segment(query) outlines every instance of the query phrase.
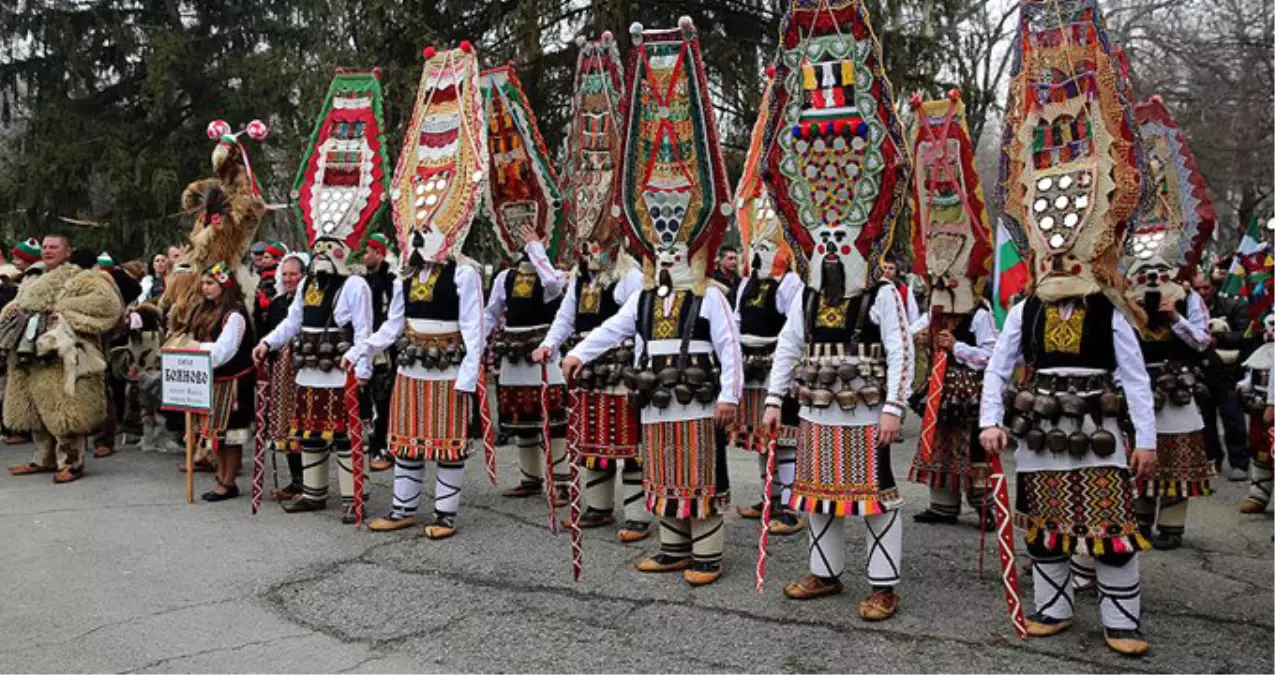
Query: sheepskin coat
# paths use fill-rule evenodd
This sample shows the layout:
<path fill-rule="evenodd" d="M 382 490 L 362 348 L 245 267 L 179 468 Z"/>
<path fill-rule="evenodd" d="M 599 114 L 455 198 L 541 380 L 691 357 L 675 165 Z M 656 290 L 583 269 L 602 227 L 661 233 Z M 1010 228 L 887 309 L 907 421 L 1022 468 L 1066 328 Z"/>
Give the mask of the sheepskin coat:
<path fill-rule="evenodd" d="M 45 429 L 56 437 L 87 435 L 96 431 L 107 418 L 105 373 L 80 376 L 76 382 L 76 397 L 67 397 L 63 391 L 63 365 L 61 360 L 38 361 L 25 366 L 18 365 L 16 355 L 11 353 L 7 369 L 3 415 L 6 426 L 15 430 L 30 431 Z M 56 269 L 23 283 L 16 298 L 0 312 L 0 322 L 17 310 L 49 312 L 68 324 L 77 336 L 77 348 L 102 359 L 101 337 L 121 321 L 123 311 L 122 300 L 111 279 L 95 270 L 85 271 L 67 262 Z"/>

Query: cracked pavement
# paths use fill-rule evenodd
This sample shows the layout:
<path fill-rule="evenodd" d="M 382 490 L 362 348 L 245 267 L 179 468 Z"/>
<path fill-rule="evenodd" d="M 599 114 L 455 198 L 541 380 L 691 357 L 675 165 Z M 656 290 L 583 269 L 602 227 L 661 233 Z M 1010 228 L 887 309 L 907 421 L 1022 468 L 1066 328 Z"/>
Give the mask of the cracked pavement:
<path fill-rule="evenodd" d="M 806 573 L 806 536 L 771 537 L 765 593 L 753 589 L 757 541 L 756 523 L 727 516 L 726 575 L 713 586 L 693 590 L 676 575 L 638 575 L 631 565 L 656 546 L 653 540 L 626 547 L 610 529 L 584 532 L 584 576 L 572 583 L 567 535 L 550 535 L 544 499 L 506 500 L 487 482 L 480 459 L 469 464 L 458 534 L 451 541 L 431 542 L 414 529 L 381 535 L 340 525 L 338 510 L 288 516 L 270 502 L 252 519 L 246 498 L 218 504 L 187 505 L 177 457 L 126 450 L 108 459 L 89 459 L 87 478 L 68 486 L 53 486 L 47 476 L 0 479 L 0 622 L 0 672 L 656 672 L 669 671 L 794 672 L 1273 672 L 1272 517 L 1237 514 L 1245 485 L 1220 481 L 1218 494 L 1192 503 L 1184 548 L 1143 555 L 1144 626 L 1154 651 L 1144 660 L 1122 659 L 1103 646 L 1095 595 L 1078 595 L 1076 627 L 1057 638 L 1019 643 L 1006 620 L 994 539 L 987 539 L 983 575 L 978 570 L 979 534 L 968 511 L 958 526 L 914 525 L 910 517 L 925 507 L 925 488 L 907 483 L 900 613 L 888 623 L 866 624 L 857 617 L 857 602 L 868 591 L 862 578 L 863 524 L 850 521 L 845 595 L 800 603 L 783 598 L 781 585 Z M 737 451 L 730 456 L 735 504 L 752 502 L 759 482 L 755 458 Z M 388 507 L 389 473 L 372 474 L 371 515 Z M 905 476 L 916 428 L 894 457 L 895 476 Z M 498 455 L 502 485 L 518 475 L 512 450 Z M 29 445 L 1 450 L 6 464 L 25 461 Z M 197 475 L 196 494 L 212 485 L 209 475 Z M 1030 578 L 1023 578 L 1024 601 L 1030 609 Z"/>

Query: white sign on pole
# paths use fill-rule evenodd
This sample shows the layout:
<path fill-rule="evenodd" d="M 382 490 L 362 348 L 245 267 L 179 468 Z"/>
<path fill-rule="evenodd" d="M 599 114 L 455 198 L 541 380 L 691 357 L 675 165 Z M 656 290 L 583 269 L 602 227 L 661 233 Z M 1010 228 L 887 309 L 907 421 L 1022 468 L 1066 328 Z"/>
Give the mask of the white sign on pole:
<path fill-rule="evenodd" d="M 213 383 L 211 354 L 204 351 L 184 349 L 163 349 L 161 356 L 162 380 L 162 409 L 198 413 L 209 413 L 212 406 L 212 393 Z"/>

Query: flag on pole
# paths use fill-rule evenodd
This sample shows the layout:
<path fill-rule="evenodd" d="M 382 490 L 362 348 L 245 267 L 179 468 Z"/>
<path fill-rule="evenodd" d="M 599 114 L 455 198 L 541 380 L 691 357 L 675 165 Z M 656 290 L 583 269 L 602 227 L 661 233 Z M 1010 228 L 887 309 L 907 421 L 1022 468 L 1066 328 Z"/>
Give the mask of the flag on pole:
<path fill-rule="evenodd" d="M 1263 290 L 1265 285 L 1269 285 L 1270 270 L 1267 264 L 1270 253 L 1270 243 L 1263 240 L 1259 218 L 1253 218 L 1250 223 L 1233 258 L 1228 275 L 1218 293 L 1224 295 L 1248 297 L 1255 290 Z"/>
<path fill-rule="evenodd" d="M 1008 230 L 1004 225 L 1002 220 L 998 218 L 997 222 L 993 280 L 994 286 L 993 301 L 993 312 L 998 329 L 1002 327 L 1011 305 L 1011 299 L 1027 287 L 1030 277 L 1029 270 Z"/>

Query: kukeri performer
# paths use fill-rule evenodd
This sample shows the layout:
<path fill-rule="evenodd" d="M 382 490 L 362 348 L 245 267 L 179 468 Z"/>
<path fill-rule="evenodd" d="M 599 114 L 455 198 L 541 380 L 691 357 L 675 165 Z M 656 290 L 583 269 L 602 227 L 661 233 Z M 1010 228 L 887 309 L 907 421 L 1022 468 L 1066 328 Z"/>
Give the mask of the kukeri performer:
<path fill-rule="evenodd" d="M 1069 560 L 1081 547 L 1094 557 L 1105 643 L 1121 655 L 1143 655 L 1150 648 L 1141 631 L 1139 552 L 1150 546 L 1138 528 L 1133 506 L 1134 478 L 1150 479 L 1156 468 L 1156 428 L 1150 384 L 1134 323 L 1142 323 L 1141 310 L 1129 304 L 1117 266 L 1127 223 L 1140 202 L 1140 178 L 1133 145 L 1132 114 L 1117 91 L 1114 65 L 1099 10 L 1093 0 L 1072 0 L 1060 11 L 1055 0 L 1025 0 L 1020 7 L 1020 30 L 1014 46 L 1019 55 L 1002 140 L 1001 168 L 1006 226 L 1017 241 L 1026 241 L 1034 283 L 1028 297 L 1010 310 L 983 379 L 980 441 L 987 452 L 1003 452 L 1011 432 L 1020 441 L 1015 454 L 1018 524 L 1025 532 L 1027 554 L 1032 558 L 1035 611 L 1026 622 L 1027 635 L 1044 638 L 1058 634 L 1072 626 L 1075 599 Z M 1016 391 L 1008 385 L 1016 366 L 1025 363 L 1029 377 Z M 1119 420 L 1126 415 L 1132 430 L 1133 450 Z M 1059 33 L 1084 37 L 1080 43 L 1058 42 Z"/>
<path fill-rule="evenodd" d="M 630 296 L 616 314 L 593 330 L 563 361 L 564 374 L 574 379 L 585 365 L 632 338 L 635 352 L 634 367 L 621 371 L 626 387 L 638 391 L 642 425 L 642 461 L 647 507 L 659 519 L 660 551 L 636 564 L 639 571 L 653 573 L 680 571 L 690 585 L 712 584 L 723 572 L 724 526 L 721 513 L 729 504 L 729 480 L 726 463 L 726 434 L 718 427 L 733 422 L 743 383 L 738 334 L 729 302 L 719 286 L 707 276 L 732 210 L 695 27 L 687 16 L 673 30 L 645 30 L 639 23 L 631 26 L 630 86 L 618 188 L 612 213 L 620 218 L 644 265 L 645 289 Z"/>
<path fill-rule="evenodd" d="M 891 86 L 883 70 L 880 46 L 870 32 L 868 14 L 858 0 L 840 0 L 811 4 L 795 3 L 784 21 L 776 76 L 778 113 L 768 133 L 776 145 L 768 155 L 768 181 L 789 239 L 800 247 L 808 287 L 790 304 L 775 352 L 764 421 L 769 429 L 778 428 L 783 398 L 795 390 L 800 404 L 796 472 L 790 507 L 810 514 L 809 575 L 784 587 L 787 598 L 808 599 L 841 593 L 845 554 L 843 518 L 860 514 L 865 520 L 870 595 L 858 605 L 861 618 L 871 621 L 889 619 L 898 609 L 903 522 L 898 510 L 902 502 L 890 464 L 890 443 L 898 442 L 915 365 L 906 301 L 885 273 L 896 222 L 903 208 L 911 169 L 902 127 L 896 114 Z"/>
<path fill-rule="evenodd" d="M 988 469 L 985 454 L 978 440 L 978 415 L 982 375 L 998 337 L 993 315 L 982 299 L 991 256 L 990 233 L 981 185 L 973 164 L 974 148 L 966 126 L 965 107 L 955 89 L 945 99 L 923 102 L 919 94 L 910 100 L 916 115 L 911 134 L 915 172 L 912 179 L 912 211 L 914 270 L 927 281 L 931 309 L 928 335 L 935 354 L 930 363 L 930 376 L 919 391 L 924 401 L 921 436 L 907 479 L 928 486 L 929 506 L 913 518 L 922 523 L 956 523 L 960 512 L 962 492 L 986 532 L 995 529 L 995 518 L 986 505 Z"/>
<path fill-rule="evenodd" d="M 1275 401 L 1275 376 L 1275 312 L 1267 311 L 1260 324 L 1263 342 L 1244 363 L 1245 375 L 1239 386 L 1243 402 L 1250 416 L 1249 444 L 1253 450 L 1248 495 L 1240 507 L 1240 512 L 1246 514 L 1260 514 L 1265 512 L 1271 503 L 1273 472 L 1271 431 L 1272 427 L 1272 405 Z"/>
<path fill-rule="evenodd" d="M 566 455 L 566 392 L 556 352 L 545 366 L 531 362 L 530 356 L 544 340 L 568 285 L 568 273 L 555 268 L 566 232 L 561 190 L 546 146 L 536 125 L 536 119 L 512 65 L 485 70 L 481 75 L 487 148 L 490 154 L 491 174 L 486 182 L 481 223 L 487 227 L 500 255 L 511 267 L 500 272 L 493 281 L 486 309 L 485 326 L 491 351 L 498 362 L 498 409 L 500 429 L 516 441 L 522 478 L 517 486 L 504 492 L 505 497 L 524 498 L 541 493 L 548 470 L 553 504 L 566 505 L 571 474 Z M 550 420 L 543 420 L 542 407 L 547 407 Z M 545 461 L 544 445 L 549 447 L 551 458 Z M 543 438 L 547 425 L 550 438 Z"/>
<path fill-rule="evenodd" d="M 401 278 L 394 281 L 392 298 L 385 323 L 373 335 L 358 343 L 344 356 L 346 363 L 360 363 L 397 344 L 397 372 L 389 406 L 388 451 L 394 458 L 394 493 L 391 513 L 368 524 L 372 531 L 393 531 L 417 524 L 417 513 L 423 501 L 425 462 L 435 461 L 434 515 L 423 532 L 429 539 L 442 539 L 454 535 L 466 463 L 478 423 L 476 389 L 483 348 L 482 278 L 476 263 L 459 254 L 460 240 L 445 249 L 443 233 L 424 229 L 409 232 L 410 250 Z"/>
<path fill-rule="evenodd" d="M 548 367 L 550 439 L 543 439 L 543 422 L 541 413 L 542 375 L 540 365 L 531 361 L 530 356 L 547 334 L 568 285 L 568 275 L 555 268 L 536 232 L 526 227 L 522 233 L 526 243 L 523 256 L 513 268 L 503 270 L 495 276 L 484 314 L 484 326 L 493 354 L 499 361 L 498 400 L 499 425 L 502 431 L 512 436 L 517 447 L 521 478 L 519 483 L 502 494 L 506 497 L 523 498 L 541 494 L 545 481 L 544 443 L 549 443 L 552 459 L 549 479 L 554 491 L 552 497 L 557 505 L 566 505 L 569 476 L 566 453 L 565 383 L 555 352 L 549 355 Z"/>
<path fill-rule="evenodd" d="M 787 507 L 795 470 L 798 404 L 794 396 L 787 396 L 783 406 L 783 423 L 777 435 L 773 474 L 769 483 L 772 494 L 766 495 L 769 460 L 769 433 L 762 426 L 770 367 L 777 338 L 792 300 L 802 292 L 803 284 L 795 272 L 791 248 L 785 240 L 776 208 L 761 177 L 761 168 L 765 160 L 765 135 L 769 121 L 775 68 L 767 67 L 767 83 L 758 118 L 754 125 L 744 171 L 736 189 L 735 206 L 743 247 L 747 256 L 747 275 L 730 297 L 741 336 L 744 379 L 743 396 L 736 422 L 728 430 L 738 446 L 757 455 L 762 492 L 761 501 L 753 505 L 736 507 L 740 517 L 752 520 L 768 518 L 770 533 L 778 535 L 794 534 L 804 528 L 804 520 Z M 764 514 L 766 501 L 770 504 L 770 514 Z"/>
<path fill-rule="evenodd" d="M 210 413 L 194 415 L 191 419 L 198 441 L 208 446 L 218 456 L 217 471 L 214 488 L 201 496 L 205 501 L 216 502 L 238 497 L 240 492 L 234 480 L 241 467 L 243 447 L 249 440 L 255 412 L 254 387 L 256 376 L 252 358 L 252 349 L 255 342 L 244 291 L 240 288 L 232 267 L 224 263 L 216 263 L 203 273 L 200 287 L 206 302 L 194 308 L 190 328 L 198 349 L 209 353 L 213 370 L 212 406 Z"/>
<path fill-rule="evenodd" d="M 356 342 L 365 341 L 370 334 L 372 319 L 370 290 L 362 277 L 350 275 L 347 265 L 350 251 L 345 240 L 322 234 L 311 244 L 312 256 L 307 277 L 293 301 L 283 322 L 263 338 L 253 351 L 254 360 L 260 363 L 271 353 L 290 345 L 295 369 L 294 419 L 291 437 L 300 446 L 303 463 L 303 493 L 282 507 L 288 514 L 326 509 L 329 486 L 328 455 L 334 452 L 338 468 L 338 483 L 344 509 L 342 523 L 355 523 L 353 464 L 344 395 L 346 376 L 341 365 L 352 366 L 358 379 L 365 382 L 370 375 L 370 361 L 340 364 L 341 356 Z"/>

